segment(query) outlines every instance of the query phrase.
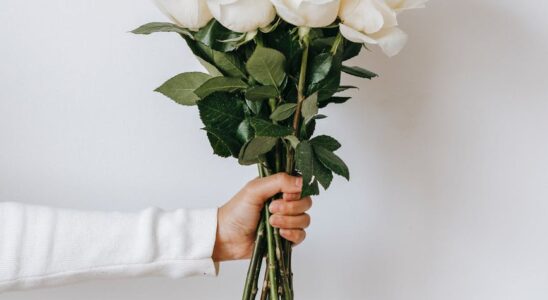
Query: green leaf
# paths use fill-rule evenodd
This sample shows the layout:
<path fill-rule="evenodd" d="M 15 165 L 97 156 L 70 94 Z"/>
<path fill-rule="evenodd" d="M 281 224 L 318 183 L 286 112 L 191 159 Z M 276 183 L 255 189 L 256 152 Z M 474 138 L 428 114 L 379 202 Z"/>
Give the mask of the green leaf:
<path fill-rule="evenodd" d="M 198 41 L 206 45 L 215 50 L 223 52 L 228 52 L 234 50 L 238 47 L 238 43 L 234 40 L 239 37 L 243 34 L 241 33 L 234 32 L 228 29 L 223 26 L 217 21 L 213 19 L 209 23 L 194 34 L 194 38 Z"/>
<path fill-rule="evenodd" d="M 319 83 L 326 78 L 330 71 L 332 66 L 333 60 L 333 56 L 329 53 L 323 53 L 316 56 L 312 59 L 310 69 L 309 67 L 308 76 L 309 85 L 315 85 Z"/>
<path fill-rule="evenodd" d="M 207 136 L 211 146 L 214 154 L 219 156 L 225 158 L 232 156 L 232 154 L 229 147 L 217 136 L 216 135 L 209 132 L 207 132 Z"/>
<path fill-rule="evenodd" d="M 333 56 L 329 72 L 324 79 L 318 82 L 311 82 L 307 87 L 307 94 L 311 94 L 318 91 L 318 98 L 319 102 L 326 100 L 333 96 L 337 91 L 339 87 L 341 78 L 342 51 L 338 51 L 336 55 Z"/>
<path fill-rule="evenodd" d="M 251 111 L 256 115 L 259 115 L 263 106 L 263 102 L 261 101 L 251 101 L 246 99 L 246 103 Z"/>
<path fill-rule="evenodd" d="M 315 178 L 324 188 L 326 190 L 328 189 L 333 179 L 333 175 L 332 171 L 327 168 L 319 161 L 317 157 L 314 157 L 313 166 L 313 170 Z"/>
<path fill-rule="evenodd" d="M 309 137 L 312 137 L 315 131 L 316 126 L 316 122 L 315 118 L 313 118 L 307 123 L 303 124 L 300 129 L 300 138 L 303 140 L 307 140 L 311 138 Z"/>
<path fill-rule="evenodd" d="M 348 168 L 344 162 L 336 155 L 332 152 L 325 148 L 321 147 L 314 147 L 314 152 L 319 161 L 325 166 L 329 169 L 335 173 L 344 177 L 349 181 L 349 172 Z"/>
<path fill-rule="evenodd" d="M 152 33 L 161 32 L 173 32 L 181 34 L 188 36 L 192 36 L 191 32 L 187 29 L 181 27 L 177 25 L 171 23 L 159 22 L 153 22 L 141 26 L 131 32 L 135 34 L 140 34 L 147 35 Z"/>
<path fill-rule="evenodd" d="M 320 101 L 325 101 L 323 100 L 328 99 L 331 97 L 336 93 L 341 80 L 341 76 L 340 72 L 335 72 L 337 73 L 330 73 L 326 79 L 319 83 L 319 88 L 317 89 L 319 100 Z"/>
<path fill-rule="evenodd" d="M 198 106 L 201 119 L 206 126 L 205 127 L 236 132 L 238 127 L 245 117 L 242 107 L 242 102 L 235 98 L 231 95 L 226 93 L 214 93 L 198 102 Z"/>
<path fill-rule="evenodd" d="M 319 103 L 319 108 L 323 108 L 327 106 L 328 104 L 332 103 L 337 104 L 341 104 L 346 102 L 352 98 L 350 97 L 344 97 L 338 96 L 334 96 L 330 98 L 322 101 L 322 102 Z"/>
<path fill-rule="evenodd" d="M 297 137 L 293 135 L 290 135 L 283 138 L 287 141 L 288 141 L 293 149 L 296 149 L 300 141 Z"/>
<path fill-rule="evenodd" d="M 258 136 L 282 137 L 293 134 L 293 128 L 288 127 L 275 124 L 269 121 L 255 117 L 250 119 L 252 125 L 255 130 L 255 134 Z"/>
<path fill-rule="evenodd" d="M 211 94 L 215 92 L 227 92 L 231 93 L 246 88 L 247 84 L 238 78 L 226 77 L 214 77 L 207 81 L 197 89 L 193 92 L 200 98 L 204 98 Z"/>
<path fill-rule="evenodd" d="M 270 116 L 270 119 L 274 121 L 282 121 L 292 116 L 296 109 L 297 104 L 293 103 L 288 103 L 278 106 Z"/>
<path fill-rule="evenodd" d="M 332 152 L 336 151 L 337 150 L 341 147 L 341 145 L 337 140 L 332 137 L 325 135 L 320 135 L 310 140 L 310 143 L 315 147 L 322 147 Z"/>
<path fill-rule="evenodd" d="M 250 165 L 258 163 L 260 160 L 260 156 L 265 154 L 274 148 L 279 138 L 274 137 L 262 136 L 257 136 L 245 144 L 242 148 L 239 155 L 239 163 L 242 165 Z"/>
<path fill-rule="evenodd" d="M 232 95 L 225 93 L 214 93 L 198 102 L 200 117 L 204 124 L 209 128 L 213 128 L 235 133 L 239 125 L 245 118 L 242 106 L 243 106 L 242 101 Z"/>
<path fill-rule="evenodd" d="M 316 52 L 323 53 L 321 52 L 326 52 L 332 48 L 335 41 L 335 37 L 324 37 L 322 38 L 318 38 L 311 41 L 310 46 L 312 50 L 313 48 Z"/>
<path fill-rule="evenodd" d="M 293 61 L 293 58 L 299 58 L 302 51 L 299 40 L 295 35 L 291 33 L 292 28 L 287 23 L 281 22 L 283 23 L 279 26 L 272 32 L 268 34 L 262 35 L 264 39 L 265 45 L 267 47 L 275 49 L 283 53 L 287 60 L 288 61 Z"/>
<path fill-rule="evenodd" d="M 285 71 L 286 58 L 282 53 L 276 50 L 259 46 L 257 47 L 247 62 L 246 67 L 249 74 L 258 82 L 264 85 L 269 85 L 277 87 L 281 86 L 286 76 Z"/>
<path fill-rule="evenodd" d="M 358 55 L 363 47 L 363 44 L 351 42 L 347 40 L 345 40 L 344 47 L 343 56 L 343 60 L 345 61 L 350 59 Z"/>
<path fill-rule="evenodd" d="M 338 93 L 341 92 L 351 89 L 358 89 L 358 87 L 354 86 L 340 86 L 337 90 Z"/>
<path fill-rule="evenodd" d="M 301 193 L 301 198 L 302 198 L 310 196 L 319 195 L 320 191 L 319 190 L 318 182 L 319 181 L 315 180 L 314 181 L 308 184 L 303 183 L 303 187 Z"/>
<path fill-rule="evenodd" d="M 170 98 L 176 102 L 183 105 L 195 105 L 200 98 L 193 92 L 205 82 L 211 78 L 211 76 L 207 74 L 198 72 L 189 72 L 180 74 L 170 79 L 161 86 L 154 91 L 159 92 Z"/>
<path fill-rule="evenodd" d="M 277 97 L 278 96 L 278 92 L 276 87 L 272 86 L 255 86 L 257 87 L 252 87 L 247 89 L 246 94 L 246 99 L 253 101 L 260 101 L 268 99 Z"/>
<path fill-rule="evenodd" d="M 215 66 L 204 59 L 198 56 L 197 57 L 197 58 L 202 66 L 205 68 L 212 77 L 216 77 L 223 76 L 223 73 Z"/>
<path fill-rule="evenodd" d="M 318 93 L 314 93 L 308 97 L 303 101 L 302 106 L 301 112 L 304 119 L 304 123 L 307 124 L 312 118 L 318 114 Z"/>
<path fill-rule="evenodd" d="M 303 184 L 310 184 L 313 178 L 314 172 L 314 154 L 312 146 L 309 141 L 303 141 L 299 143 L 295 151 L 295 158 L 296 168 L 300 171 L 303 178 Z"/>
<path fill-rule="evenodd" d="M 357 66 L 351 67 L 342 65 L 341 71 L 347 73 L 347 74 L 363 78 L 370 79 L 374 78 L 379 76 L 377 74 Z"/>
<path fill-rule="evenodd" d="M 216 51 L 213 51 L 213 60 L 216 66 L 226 74 L 226 75 L 231 77 L 246 78 L 246 74 L 244 68 L 242 64 L 236 56 Z"/>
<path fill-rule="evenodd" d="M 227 157 L 232 156 L 237 157 L 239 153 L 240 149 L 242 145 L 235 137 L 221 130 L 213 128 L 207 128 L 207 127 L 203 129 L 207 131 L 207 135 L 214 152 L 214 153 L 222 157 Z"/>
<path fill-rule="evenodd" d="M 238 139 L 244 143 L 245 143 L 252 139 L 253 135 L 254 135 L 254 131 L 252 127 L 248 118 L 247 118 L 242 121 L 238 127 L 236 132 Z"/>
<path fill-rule="evenodd" d="M 219 51 L 214 50 L 206 45 L 196 41 L 189 38 L 184 38 L 194 54 L 199 57 L 203 59 L 209 63 L 213 65 L 219 70 L 226 76 L 231 77 L 246 78 L 245 68 L 235 53 L 226 53 Z"/>
<path fill-rule="evenodd" d="M 232 155 L 236 157 L 238 156 L 242 143 L 238 132 L 240 124 L 244 121 L 245 117 L 243 107 L 243 101 L 237 97 L 226 93 L 214 93 L 197 102 L 201 120 L 204 124 L 208 133 L 208 137 L 215 154 L 225 157 Z"/>

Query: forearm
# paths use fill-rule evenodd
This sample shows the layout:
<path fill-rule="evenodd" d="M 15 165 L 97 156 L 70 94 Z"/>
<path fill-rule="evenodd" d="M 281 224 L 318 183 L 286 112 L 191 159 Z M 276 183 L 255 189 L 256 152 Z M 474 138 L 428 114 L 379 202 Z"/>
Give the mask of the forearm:
<path fill-rule="evenodd" d="M 137 213 L 94 212 L 60 209 L 11 203 L 0 203 L 0 292 L 13 289 L 22 289 L 54 285 L 94 278 L 114 278 L 153 275 L 180 277 L 203 274 L 210 275 L 217 273 L 214 263 L 211 258 L 217 229 L 217 209 L 199 210 L 179 210 L 167 212 L 154 208 L 147 209 Z"/>

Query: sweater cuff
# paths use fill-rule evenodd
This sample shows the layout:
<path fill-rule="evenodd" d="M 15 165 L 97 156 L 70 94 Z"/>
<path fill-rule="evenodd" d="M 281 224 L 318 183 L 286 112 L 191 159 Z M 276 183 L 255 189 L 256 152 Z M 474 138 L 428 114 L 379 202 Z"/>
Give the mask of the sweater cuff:
<path fill-rule="evenodd" d="M 189 245 L 184 246 L 186 254 L 192 259 L 196 261 L 195 275 L 217 276 L 219 271 L 219 263 L 213 261 L 212 257 L 216 239 L 218 222 L 217 218 L 218 214 L 218 208 L 210 208 L 208 209 L 198 209 L 190 210 L 188 214 L 187 224 L 182 228 L 188 236 Z M 189 275 L 187 269 L 184 275 Z"/>

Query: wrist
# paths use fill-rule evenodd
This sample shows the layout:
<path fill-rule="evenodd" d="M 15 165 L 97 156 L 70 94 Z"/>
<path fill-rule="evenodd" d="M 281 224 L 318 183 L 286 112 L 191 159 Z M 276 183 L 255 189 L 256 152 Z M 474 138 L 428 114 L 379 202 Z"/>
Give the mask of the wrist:
<path fill-rule="evenodd" d="M 215 241 L 212 255 L 212 259 L 216 262 L 228 261 L 236 259 L 231 251 L 234 246 L 228 238 L 225 232 L 225 226 L 223 225 L 225 222 L 224 209 L 222 207 L 218 209 L 217 226 Z"/>

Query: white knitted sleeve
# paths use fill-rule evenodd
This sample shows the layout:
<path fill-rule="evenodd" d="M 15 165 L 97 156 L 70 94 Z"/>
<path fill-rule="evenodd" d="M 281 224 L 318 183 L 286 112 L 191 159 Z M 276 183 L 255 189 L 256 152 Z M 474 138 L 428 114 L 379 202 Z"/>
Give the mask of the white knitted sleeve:
<path fill-rule="evenodd" d="M 0 292 L 11 290 L 35 288 L 65 284 L 84 280 L 146 276 L 166 276 L 174 278 L 196 275 L 217 275 L 217 266 L 211 258 L 217 230 L 217 209 L 164 211 L 156 208 L 150 208 L 137 213 L 103 212 L 82 211 L 27 205 L 16 203 L 0 203 Z"/>

